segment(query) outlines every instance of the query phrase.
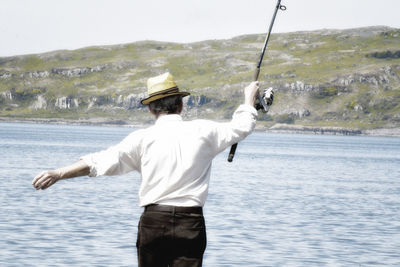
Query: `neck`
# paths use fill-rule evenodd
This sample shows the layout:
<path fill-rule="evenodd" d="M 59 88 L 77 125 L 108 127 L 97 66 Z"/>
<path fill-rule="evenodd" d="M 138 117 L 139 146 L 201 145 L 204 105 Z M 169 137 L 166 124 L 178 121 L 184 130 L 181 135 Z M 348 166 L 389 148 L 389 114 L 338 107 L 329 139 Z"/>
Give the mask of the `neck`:
<path fill-rule="evenodd" d="M 159 114 L 155 116 L 156 118 L 157 119 L 163 116 L 167 115 L 169 114 L 162 113 L 160 114 Z"/>
<path fill-rule="evenodd" d="M 169 113 L 171 114 L 165 113 L 161 113 L 157 115 L 155 115 L 156 120 L 157 119 L 163 116 L 170 115 L 178 115 L 181 113 Z"/>

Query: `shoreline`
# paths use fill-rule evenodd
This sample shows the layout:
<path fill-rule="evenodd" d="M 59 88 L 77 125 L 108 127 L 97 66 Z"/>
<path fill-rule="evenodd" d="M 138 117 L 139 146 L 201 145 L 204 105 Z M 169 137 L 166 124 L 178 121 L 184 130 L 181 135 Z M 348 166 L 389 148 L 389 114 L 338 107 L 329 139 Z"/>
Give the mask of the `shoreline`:
<path fill-rule="evenodd" d="M 394 137 L 400 137 L 400 128 L 385 128 L 365 129 L 351 128 L 328 126 L 305 126 L 301 125 L 281 124 L 277 123 L 271 127 L 265 129 L 266 132 L 273 133 L 296 133 L 303 134 L 326 135 L 330 135 L 353 136 L 371 136 Z"/>
<path fill-rule="evenodd" d="M 260 126 L 256 127 L 255 131 L 259 132 L 274 133 L 301 134 L 328 135 L 355 136 L 371 136 L 394 137 L 400 137 L 400 128 L 387 128 L 365 129 L 364 130 L 341 127 L 319 126 L 309 126 L 285 124 L 281 124 L 277 123 L 270 127 Z M 0 123 L 19 123 L 42 124 L 67 125 L 79 125 L 94 126 L 113 127 L 144 128 L 153 124 L 151 123 L 147 124 L 145 123 L 139 124 L 129 123 L 129 121 L 98 118 L 74 120 L 70 119 L 59 119 L 37 118 L 17 118 L 0 117 Z"/>
<path fill-rule="evenodd" d="M 104 119 L 100 118 L 84 119 L 75 120 L 71 119 L 59 119 L 37 118 L 21 118 L 15 119 L 17 118 L 0 117 L 0 123 L 19 123 L 42 124 L 66 125 L 75 125 L 98 126 L 106 126 L 123 127 L 138 128 L 142 128 L 152 125 L 150 124 L 137 124 L 126 122 L 128 121 L 120 120 Z"/>

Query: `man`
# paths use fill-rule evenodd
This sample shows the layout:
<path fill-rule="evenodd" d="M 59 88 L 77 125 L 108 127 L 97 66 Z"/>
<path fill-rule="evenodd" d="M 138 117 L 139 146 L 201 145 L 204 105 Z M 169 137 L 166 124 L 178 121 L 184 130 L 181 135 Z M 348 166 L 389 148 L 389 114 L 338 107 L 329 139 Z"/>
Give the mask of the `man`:
<path fill-rule="evenodd" d="M 60 180 L 80 176 L 120 175 L 135 170 L 141 173 L 142 180 L 139 192 L 139 204 L 145 209 L 140 219 L 137 244 L 139 266 L 201 266 L 203 254 L 206 246 L 206 233 L 202 208 L 207 198 L 212 159 L 226 148 L 242 140 L 254 130 L 257 112 L 254 106 L 258 91 L 258 82 L 251 83 L 244 91 L 244 104 L 239 106 L 233 115 L 233 119 L 227 123 L 220 123 L 204 120 L 183 121 L 180 115 L 183 105 L 182 98 L 190 93 L 180 91 L 170 74 L 166 73 L 149 79 L 147 84 L 149 97 L 142 100 L 142 104 L 148 105 L 150 111 L 156 118 L 155 124 L 149 128 L 134 131 L 120 143 L 103 151 L 84 156 L 75 164 L 54 170 L 44 171 L 34 178 L 33 185 L 36 189 L 45 189 Z"/>

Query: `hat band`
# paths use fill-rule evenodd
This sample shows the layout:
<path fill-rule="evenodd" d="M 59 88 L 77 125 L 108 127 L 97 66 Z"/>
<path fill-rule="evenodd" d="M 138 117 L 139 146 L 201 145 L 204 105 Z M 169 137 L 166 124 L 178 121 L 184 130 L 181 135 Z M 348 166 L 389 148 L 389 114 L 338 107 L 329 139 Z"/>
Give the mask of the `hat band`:
<path fill-rule="evenodd" d="M 171 93 L 175 93 L 179 92 L 179 88 L 178 87 L 175 87 L 171 88 L 161 91 L 154 93 L 149 95 L 149 97 L 152 97 L 158 95 L 162 95 Z"/>

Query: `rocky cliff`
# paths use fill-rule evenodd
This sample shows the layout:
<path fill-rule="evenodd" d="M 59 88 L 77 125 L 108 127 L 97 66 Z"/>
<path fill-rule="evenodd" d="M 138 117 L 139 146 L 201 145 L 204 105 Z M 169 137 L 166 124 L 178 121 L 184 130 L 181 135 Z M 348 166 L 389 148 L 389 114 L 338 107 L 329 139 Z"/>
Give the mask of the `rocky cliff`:
<path fill-rule="evenodd" d="M 83 119 L 100 118 L 138 124 L 148 122 L 151 118 L 139 101 L 145 96 L 147 78 L 167 71 L 172 72 L 181 88 L 190 91 L 192 95 L 186 98 L 185 113 L 187 118 L 210 118 L 220 120 L 228 119 L 237 105 L 242 101 L 242 89 L 250 82 L 263 42 L 264 34 L 240 36 L 227 40 L 214 40 L 185 44 L 149 41 L 113 46 L 92 47 L 71 51 L 57 51 L 41 54 L 0 58 L 0 116 L 11 118 L 36 118 Z M 263 87 L 273 87 L 276 93 L 275 102 L 268 114 L 260 114 L 260 124 L 269 127 L 275 125 L 302 125 L 308 127 L 340 127 L 355 129 L 393 128 L 400 126 L 400 30 L 384 27 L 370 27 L 347 30 L 325 30 L 279 34 L 273 34 L 264 60 L 259 79 Z"/>

